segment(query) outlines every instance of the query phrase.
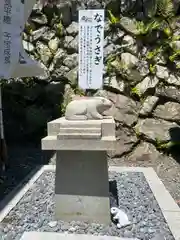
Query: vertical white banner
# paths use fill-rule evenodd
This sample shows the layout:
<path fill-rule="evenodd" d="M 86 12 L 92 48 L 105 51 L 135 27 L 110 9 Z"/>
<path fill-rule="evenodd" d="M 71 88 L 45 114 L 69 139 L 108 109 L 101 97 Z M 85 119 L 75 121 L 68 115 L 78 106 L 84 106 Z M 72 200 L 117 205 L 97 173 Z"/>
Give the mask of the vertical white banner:
<path fill-rule="evenodd" d="M 33 7 L 37 0 L 0 0 L 0 78 L 6 79 L 20 77 L 27 77 L 36 76 L 44 74 L 44 69 L 41 64 L 34 60 L 30 58 L 23 48 L 22 41 L 22 32 L 24 28 L 25 24 L 29 17 L 32 11 Z"/>
<path fill-rule="evenodd" d="M 0 77 L 3 78 L 10 78 L 10 73 L 15 64 L 19 61 L 19 53 L 21 45 L 21 32 L 23 31 L 24 21 L 24 2 L 21 0 L 1 0 L 0 3 L 0 57 Z"/>
<path fill-rule="evenodd" d="M 94 9 L 90 10 L 80 10 L 79 13 L 79 72 L 79 76 L 78 83 L 80 88 L 85 89 L 98 89 L 102 87 L 103 83 L 103 53 L 104 31 L 104 10 L 100 9 L 101 10 Z"/>

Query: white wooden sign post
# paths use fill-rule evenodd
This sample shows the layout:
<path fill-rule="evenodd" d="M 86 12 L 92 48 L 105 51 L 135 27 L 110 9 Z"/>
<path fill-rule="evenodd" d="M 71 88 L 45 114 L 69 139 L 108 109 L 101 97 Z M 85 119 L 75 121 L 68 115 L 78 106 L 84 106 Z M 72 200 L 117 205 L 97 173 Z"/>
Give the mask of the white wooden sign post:
<path fill-rule="evenodd" d="M 101 10 L 94 9 L 90 10 L 80 10 L 79 13 L 79 81 L 78 81 L 80 89 L 98 89 L 102 87 L 103 83 L 103 52 L 104 30 L 104 10 L 100 9 Z"/>

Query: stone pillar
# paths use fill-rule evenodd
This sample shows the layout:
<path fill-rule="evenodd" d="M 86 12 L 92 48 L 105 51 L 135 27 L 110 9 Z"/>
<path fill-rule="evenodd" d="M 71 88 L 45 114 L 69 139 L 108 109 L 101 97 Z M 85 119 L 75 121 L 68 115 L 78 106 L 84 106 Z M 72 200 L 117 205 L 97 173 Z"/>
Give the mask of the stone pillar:
<path fill-rule="evenodd" d="M 114 150 L 115 134 L 115 124 L 112 118 L 100 120 L 69 121 L 64 118 L 61 118 L 48 123 L 48 136 L 42 140 L 42 148 L 48 150 L 57 150 L 56 169 L 55 192 L 55 216 L 57 220 L 73 221 L 85 221 L 106 224 L 110 224 L 110 213 L 109 192 L 107 158 L 106 150 Z"/>

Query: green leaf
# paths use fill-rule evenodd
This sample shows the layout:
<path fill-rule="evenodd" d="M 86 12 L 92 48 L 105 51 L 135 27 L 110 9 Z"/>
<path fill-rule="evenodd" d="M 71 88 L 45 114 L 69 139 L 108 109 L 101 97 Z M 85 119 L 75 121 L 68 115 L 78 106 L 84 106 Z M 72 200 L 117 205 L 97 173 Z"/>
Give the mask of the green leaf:
<path fill-rule="evenodd" d="M 136 25 L 137 29 L 138 30 L 140 35 L 143 34 L 141 35 L 145 35 L 152 32 L 152 31 L 157 29 L 159 28 L 161 23 L 159 21 L 155 20 L 151 20 L 150 22 L 146 23 L 145 23 L 142 21 L 137 21 Z"/>
<path fill-rule="evenodd" d="M 150 73 L 155 74 L 156 72 L 156 66 L 152 64 L 151 63 L 149 67 Z"/>
<path fill-rule="evenodd" d="M 160 53 L 162 51 L 162 47 L 160 47 L 153 50 L 154 51 L 149 51 L 146 56 L 146 59 L 151 60 L 155 58 L 153 57 L 156 57 L 158 53 Z"/>
<path fill-rule="evenodd" d="M 165 29 L 164 27 L 164 32 L 169 38 L 172 34 L 172 32 L 170 28 L 166 27 Z"/>
<path fill-rule="evenodd" d="M 115 24 L 119 22 L 121 20 L 119 19 L 113 15 L 113 13 L 109 10 L 108 9 L 109 19 L 109 20 L 111 24 Z"/>
<path fill-rule="evenodd" d="M 173 2 L 172 0 L 157 0 L 157 13 L 158 15 L 163 17 L 164 18 L 169 19 L 173 17 L 174 17 L 175 14 Z"/>
<path fill-rule="evenodd" d="M 131 89 L 131 93 L 136 95 L 140 97 L 141 97 L 142 94 L 141 93 L 139 89 L 135 87 Z"/>

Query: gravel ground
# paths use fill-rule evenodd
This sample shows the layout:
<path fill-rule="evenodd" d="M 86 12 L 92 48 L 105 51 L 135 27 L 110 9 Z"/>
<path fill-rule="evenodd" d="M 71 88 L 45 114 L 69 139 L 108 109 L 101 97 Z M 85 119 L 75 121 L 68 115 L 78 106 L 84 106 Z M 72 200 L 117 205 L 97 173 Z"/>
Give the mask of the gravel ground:
<path fill-rule="evenodd" d="M 10 167 L 2 178 L 0 178 L 0 201 L 24 179 L 37 165 L 44 164 L 55 164 L 55 156 L 52 152 L 42 151 L 40 146 L 34 147 L 36 146 L 22 145 L 18 146 L 8 147 Z M 180 156 L 172 157 L 164 155 L 158 159 L 154 160 L 152 152 L 151 160 L 147 160 L 143 157 L 143 161 L 130 161 L 123 157 L 116 159 L 109 159 L 109 165 L 124 166 L 136 166 L 149 167 L 153 167 L 159 177 L 163 182 L 175 201 L 179 202 L 179 206 L 180 204 Z"/>
<path fill-rule="evenodd" d="M 165 155 L 161 155 L 158 159 L 153 158 L 153 153 L 150 160 L 146 160 L 144 157 L 143 160 L 139 160 L 129 161 L 129 159 L 123 157 L 115 159 L 109 159 L 109 165 L 132 167 L 152 167 L 156 172 L 158 176 L 162 181 L 169 192 L 174 199 L 180 207 L 180 156 L 176 156 L 174 157 Z"/>
<path fill-rule="evenodd" d="M 120 208 L 126 212 L 133 224 L 119 230 L 114 223 L 108 226 L 97 224 L 88 224 L 84 222 L 62 222 L 64 221 L 53 222 L 54 204 L 54 172 L 47 172 L 42 175 L 34 185 L 32 189 L 28 191 L 17 205 L 3 221 L 0 226 L 0 232 L 2 235 L 2 240 L 19 240 L 24 231 L 43 231 L 58 232 L 79 233 L 117 236 L 126 237 L 136 237 L 143 240 L 148 240 L 160 233 L 164 235 L 169 240 L 174 240 L 164 219 L 157 203 L 142 173 L 123 173 L 119 174 L 111 172 L 110 175 L 110 180 L 116 180 L 118 196 L 118 201 Z"/>
<path fill-rule="evenodd" d="M 0 171 L 0 201 L 4 199 L 4 197 L 8 194 L 19 184 L 23 182 L 25 177 L 34 170 L 38 166 L 45 164 L 48 164 L 53 154 L 52 152 L 44 151 L 42 151 L 40 146 L 25 145 L 21 144 L 20 146 L 8 146 L 8 147 L 9 166 L 7 170 L 3 175 Z M 0 211 L 1 209 L 1 203 L 0 205 Z"/>

